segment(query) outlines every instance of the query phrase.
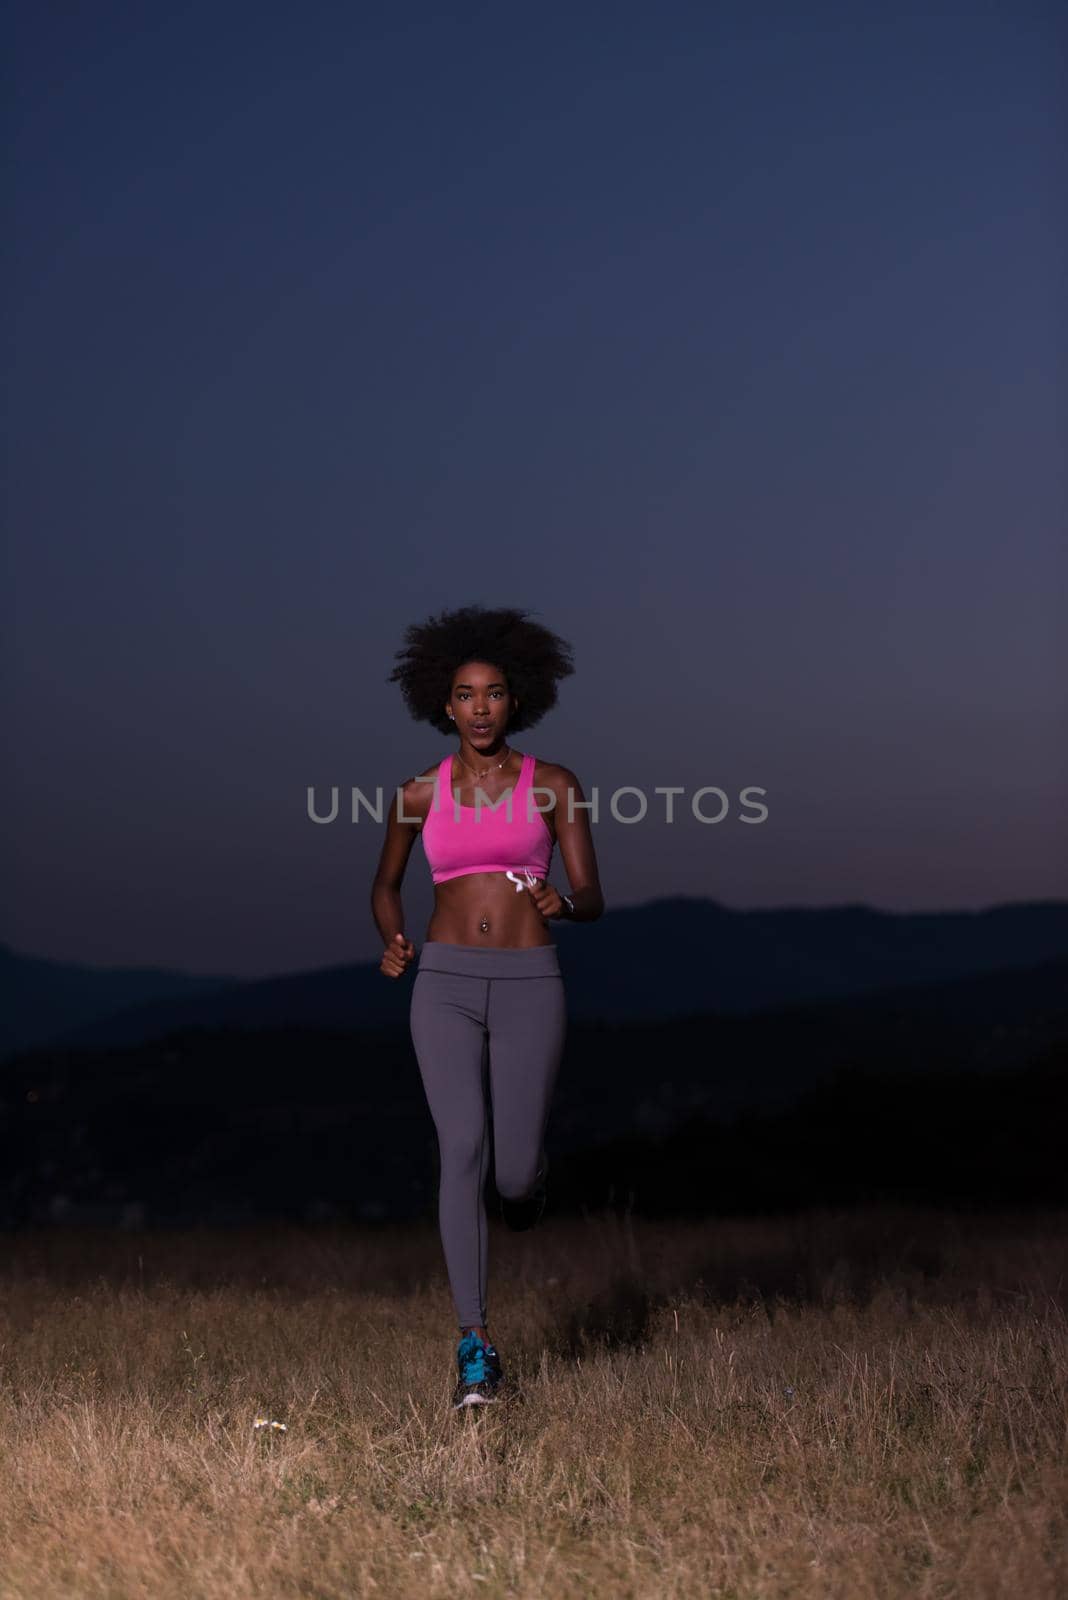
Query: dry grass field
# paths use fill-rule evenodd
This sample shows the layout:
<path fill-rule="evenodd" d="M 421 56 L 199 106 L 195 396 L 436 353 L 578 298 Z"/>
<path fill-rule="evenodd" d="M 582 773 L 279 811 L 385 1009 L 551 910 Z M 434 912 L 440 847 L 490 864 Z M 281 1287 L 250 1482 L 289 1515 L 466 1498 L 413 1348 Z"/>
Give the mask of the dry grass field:
<path fill-rule="evenodd" d="M 0 1594 L 25 1600 L 239 1600 L 243 1597 L 468 1596 L 718 1597 L 722 1600 L 893 1600 L 897 1597 L 1045 1600 L 1066 1596 L 1067 1213 L 980 1215 L 891 1208 L 774 1218 L 655 1222 L 611 1215 L 549 1220 L 527 1236 L 492 1227 L 489 1328 L 517 1390 L 510 1402 L 458 1414 L 449 1409 L 457 1334 L 432 1226 L 144 1233 L 45 1229 L 6 1236 L 0 1288 Z M 262 1415 L 286 1427 L 254 1429 Z"/>

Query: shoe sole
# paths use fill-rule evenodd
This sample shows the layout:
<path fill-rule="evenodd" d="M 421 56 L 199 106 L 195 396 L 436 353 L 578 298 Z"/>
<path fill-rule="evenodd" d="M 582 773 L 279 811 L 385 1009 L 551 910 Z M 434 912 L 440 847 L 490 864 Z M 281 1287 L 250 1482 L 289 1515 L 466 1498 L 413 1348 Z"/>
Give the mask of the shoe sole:
<path fill-rule="evenodd" d="M 501 1217 L 512 1231 L 527 1231 L 538 1224 L 544 1215 L 546 1206 L 546 1197 L 543 1192 L 539 1202 L 529 1199 L 523 1202 L 501 1202 Z M 508 1204 L 524 1205 L 530 1208 L 529 1212 L 509 1213 Z"/>

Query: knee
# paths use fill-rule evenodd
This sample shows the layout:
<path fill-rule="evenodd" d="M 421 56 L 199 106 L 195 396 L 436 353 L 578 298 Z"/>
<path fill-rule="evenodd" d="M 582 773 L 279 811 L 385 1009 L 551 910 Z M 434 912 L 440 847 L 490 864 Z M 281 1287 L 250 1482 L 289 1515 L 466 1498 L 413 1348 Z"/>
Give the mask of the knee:
<path fill-rule="evenodd" d="M 485 1154 L 485 1136 L 483 1132 L 471 1129 L 463 1129 L 438 1139 L 442 1177 L 477 1177 Z"/>
<path fill-rule="evenodd" d="M 519 1163 L 512 1159 L 496 1162 L 494 1177 L 496 1189 L 503 1200 L 519 1200 L 527 1196 L 533 1190 L 537 1177 L 537 1153 L 530 1162 Z"/>

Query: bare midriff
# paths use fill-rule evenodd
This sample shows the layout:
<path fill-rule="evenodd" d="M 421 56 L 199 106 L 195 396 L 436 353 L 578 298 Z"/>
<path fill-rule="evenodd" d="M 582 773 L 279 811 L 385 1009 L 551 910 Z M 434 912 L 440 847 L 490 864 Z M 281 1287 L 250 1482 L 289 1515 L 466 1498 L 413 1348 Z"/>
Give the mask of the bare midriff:
<path fill-rule="evenodd" d="M 515 883 L 502 872 L 475 873 L 461 875 L 435 885 L 435 903 L 425 935 L 425 940 L 501 948 L 530 948 L 554 943 L 549 928 L 525 888 L 518 890 Z"/>

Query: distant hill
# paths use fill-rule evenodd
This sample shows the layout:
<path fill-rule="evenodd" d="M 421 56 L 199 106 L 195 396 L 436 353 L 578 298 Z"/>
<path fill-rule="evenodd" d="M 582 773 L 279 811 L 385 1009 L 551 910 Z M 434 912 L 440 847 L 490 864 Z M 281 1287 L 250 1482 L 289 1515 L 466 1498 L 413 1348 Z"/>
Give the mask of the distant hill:
<path fill-rule="evenodd" d="M 880 990 L 1026 967 L 1068 954 L 1068 902 L 1046 901 L 1001 905 L 978 911 L 895 913 L 862 906 L 737 911 L 707 899 L 681 896 L 609 912 L 593 926 L 552 925 L 567 983 L 569 1016 L 574 1020 L 635 1021 L 709 1013 L 747 1014 L 782 1005 L 870 994 Z M 5 1002 L 4 1054 L 46 1043 L 97 1048 L 134 1044 L 183 1027 L 350 1029 L 403 1023 L 407 1016 L 411 980 L 388 981 L 373 962 L 341 965 L 308 973 L 246 981 L 171 973 L 158 969 L 94 969 L 26 958 L 0 947 L 0 981 Z"/>
<path fill-rule="evenodd" d="M 815 1184 L 833 1184 L 844 1163 L 862 1185 L 867 1158 L 880 1149 L 884 1184 L 938 1184 L 951 1167 L 974 1197 L 1004 1178 L 1022 1194 L 1029 1166 L 1045 1188 L 1063 1166 L 1061 1106 L 1068 1077 L 1068 957 L 1023 968 L 745 1014 L 569 1023 L 549 1133 L 556 1196 L 577 1204 L 613 1183 L 636 1184 L 650 1206 L 671 1187 L 667 1181 L 676 1156 L 698 1203 L 801 1197 Z M 272 1214 L 402 1216 L 433 1207 L 436 1140 L 406 1023 L 360 1029 L 196 1027 L 122 1049 L 41 1049 L 12 1060 L 0 1080 L 0 1221 L 217 1218 Z M 1017 1096 L 1015 1082 L 1034 1067 L 1039 1075 Z M 907 1168 L 922 1143 L 923 1161 Z"/>
<path fill-rule="evenodd" d="M 158 967 L 105 967 L 63 962 L 21 954 L 0 943 L 0 1057 L 130 1009 L 211 995 L 231 988 L 241 980 L 226 976 L 200 976 Z"/>

